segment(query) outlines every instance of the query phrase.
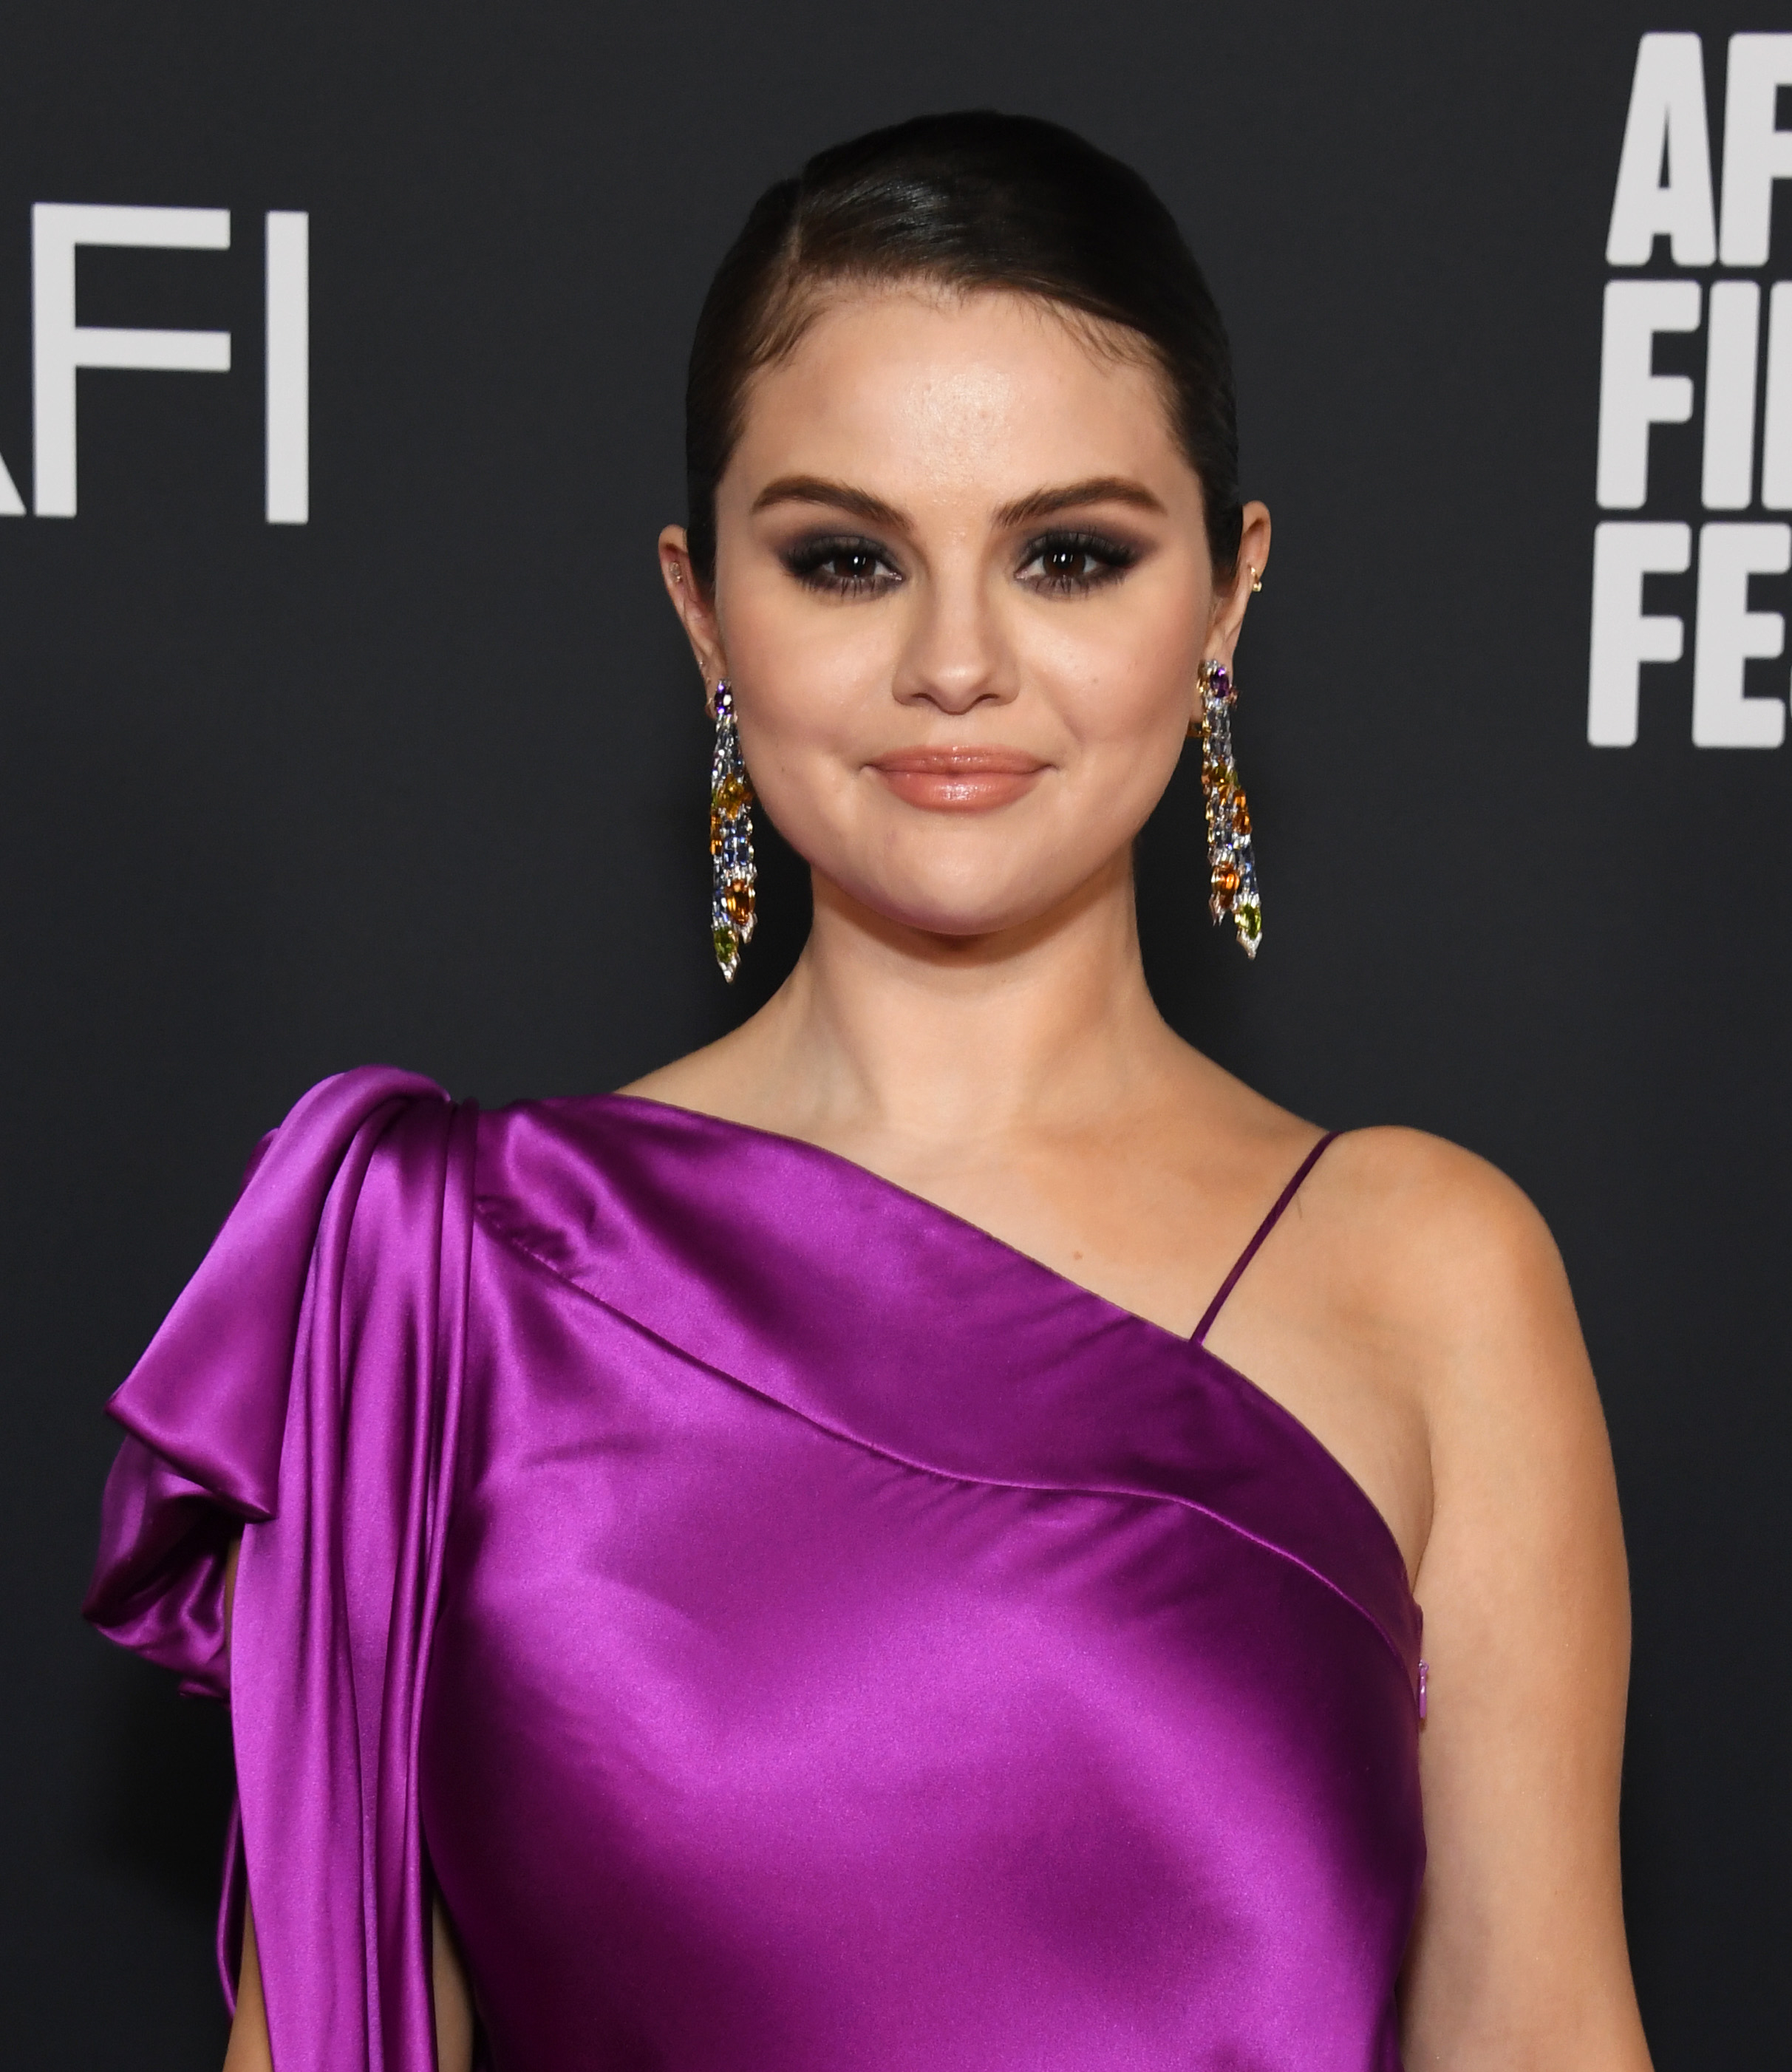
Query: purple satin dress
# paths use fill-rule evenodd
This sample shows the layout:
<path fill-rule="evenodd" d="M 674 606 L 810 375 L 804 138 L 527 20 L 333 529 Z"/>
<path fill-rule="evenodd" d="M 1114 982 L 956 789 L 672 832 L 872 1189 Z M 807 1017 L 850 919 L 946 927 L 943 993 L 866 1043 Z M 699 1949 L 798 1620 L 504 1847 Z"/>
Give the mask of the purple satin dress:
<path fill-rule="evenodd" d="M 221 1934 L 228 1975 L 246 1879 L 253 1893 L 276 2072 L 430 2072 L 429 1908 L 439 1885 L 474 1980 L 486 2063 L 515 2072 L 1395 2072 L 1395 1988 L 1424 1861 L 1417 1768 L 1419 1619 L 1395 1544 L 1362 1490 L 1300 1424 L 1225 1363 L 841 1157 L 789 1140 L 623 1096 L 529 1104 L 483 1116 L 413 1075 L 370 1067 L 323 1083 L 268 1140 L 210 1255 L 112 1406 L 129 1433 L 112 1475 L 89 1616 L 107 1633 L 232 1705 L 241 1817 Z M 243 1527 L 231 1644 L 224 1642 L 222 1557 Z"/>

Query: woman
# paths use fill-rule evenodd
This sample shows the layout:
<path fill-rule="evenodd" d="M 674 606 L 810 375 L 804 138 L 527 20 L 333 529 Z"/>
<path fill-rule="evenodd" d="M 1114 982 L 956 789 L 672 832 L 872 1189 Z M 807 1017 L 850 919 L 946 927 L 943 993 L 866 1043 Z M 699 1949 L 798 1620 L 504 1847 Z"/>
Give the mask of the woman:
<path fill-rule="evenodd" d="M 105 1630 L 232 1702 L 243 1817 L 222 1934 L 236 2068 L 451 2067 L 919 2068 L 1494 2067 L 1626 2072 L 1646 2065 L 1620 1922 L 1615 1815 L 1627 1643 L 1623 1553 L 1601 1412 L 1555 1250 L 1516 1190 L 1469 1155 L 1399 1129 L 1330 1137 L 1256 1096 L 1174 1037 L 1147 993 L 1134 925 L 1132 845 L 1192 730 L 1202 735 L 1211 853 L 1190 875 L 1254 952 L 1261 914 L 1229 736 L 1233 652 L 1269 552 L 1269 515 L 1238 495 L 1230 366 L 1218 312 L 1167 213 L 1132 173 L 1050 125 L 984 114 L 925 119 L 824 154 L 758 204 L 705 306 L 690 372 L 688 526 L 661 534 L 660 562 L 717 718 L 715 938 L 728 973 L 751 928 L 750 784 L 813 873 L 814 931 L 790 980 L 744 1027 L 618 1095 L 475 1115 L 407 1075 L 368 1068 L 318 1087 L 265 1145 L 235 1214 L 114 1407 L 127 1426 L 90 1613 Z"/>

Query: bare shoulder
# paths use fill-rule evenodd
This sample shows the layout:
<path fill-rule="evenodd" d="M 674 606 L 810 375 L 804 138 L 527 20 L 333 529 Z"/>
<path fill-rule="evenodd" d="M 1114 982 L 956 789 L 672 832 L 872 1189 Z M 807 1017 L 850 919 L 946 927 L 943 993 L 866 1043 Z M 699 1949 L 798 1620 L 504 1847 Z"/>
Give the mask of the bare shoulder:
<path fill-rule="evenodd" d="M 1322 1161 L 1313 1211 L 1330 1226 L 1328 1249 L 1343 1269 L 1339 1287 L 1364 1336 L 1381 1345 L 1404 1382 L 1428 1430 L 1438 1497 L 1473 1483 L 1515 1498 L 1547 1458 L 1602 1481 L 1609 1474 L 1602 1415 L 1562 1260 L 1542 1216 L 1516 1184 L 1483 1159 L 1437 1138 L 1406 1128 L 1380 1128 L 1347 1133 Z"/>
<path fill-rule="evenodd" d="M 1494 1165 L 1471 1151 L 1428 1133 L 1398 1124 L 1348 1129 L 1339 1136 L 1327 1155 L 1326 1166 L 1334 1174 L 1346 1173 L 1362 1206 L 1424 1219 L 1442 1210 L 1496 1225 L 1506 1219 L 1541 1220 L 1520 1189 Z"/>
<path fill-rule="evenodd" d="M 1398 1127 L 1350 1132 L 1332 1147 L 1313 1177 L 1308 1220 L 1315 1264 L 1322 1258 L 1334 1311 L 1349 1320 L 1348 1338 L 1366 1350 L 1424 1422 L 1436 1470 L 1446 1480 L 1465 1444 L 1484 1462 L 1550 1433 L 1602 1426 L 1593 1382 L 1561 1256 L 1541 1215 L 1518 1186 L 1484 1159 L 1431 1135 Z"/>
<path fill-rule="evenodd" d="M 1542 1216 L 1519 1186 L 1487 1161 L 1439 1137 L 1404 1127 L 1376 1127 L 1346 1133 L 1332 1145 L 1314 1178 L 1313 1206 L 1344 1251 L 1351 1274 L 1367 1294 L 1395 1305 L 1414 1326 L 1463 1316 L 1465 1305 L 1482 1327 L 1493 1323 L 1502 1305 L 1566 1298 L 1566 1285 L 1559 1252 Z"/>
<path fill-rule="evenodd" d="M 737 1104 L 740 1075 L 731 1068 L 730 1060 L 738 1046 L 738 1031 L 658 1067 L 617 1090 L 623 1094 L 735 1120 L 746 1119 L 732 1112 Z"/>

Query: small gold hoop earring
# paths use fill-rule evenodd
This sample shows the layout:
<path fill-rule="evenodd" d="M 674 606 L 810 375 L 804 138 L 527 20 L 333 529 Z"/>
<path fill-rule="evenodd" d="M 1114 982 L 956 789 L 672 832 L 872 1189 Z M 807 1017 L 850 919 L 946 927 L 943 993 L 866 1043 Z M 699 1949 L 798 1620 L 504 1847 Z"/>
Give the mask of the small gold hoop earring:
<path fill-rule="evenodd" d="M 1255 565 L 1247 562 L 1247 568 L 1252 579 L 1251 588 L 1252 594 L 1261 594 L 1264 586 Z"/>

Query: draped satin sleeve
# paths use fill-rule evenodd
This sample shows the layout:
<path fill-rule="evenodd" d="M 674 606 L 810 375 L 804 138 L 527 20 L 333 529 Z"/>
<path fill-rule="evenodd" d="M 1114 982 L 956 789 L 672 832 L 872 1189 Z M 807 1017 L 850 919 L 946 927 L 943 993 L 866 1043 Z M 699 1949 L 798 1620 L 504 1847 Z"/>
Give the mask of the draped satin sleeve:
<path fill-rule="evenodd" d="M 263 1144 L 238 1202 L 195 1277 L 109 1408 L 128 1433 L 106 1487 L 101 1556 L 84 1611 L 108 1636 L 179 1673 L 184 1689 L 230 1702 L 241 1833 L 220 1930 L 228 1993 L 234 1967 L 224 1949 L 246 1885 L 253 1904 L 273 2059 L 282 2072 L 434 2072 L 429 1909 L 417 1789 L 417 1731 L 454 1464 L 464 1349 L 475 1118 L 426 1079 L 370 1067 L 323 1082 Z M 225 1553 L 239 1531 L 242 1546 L 228 1637 L 222 1599 Z"/>

